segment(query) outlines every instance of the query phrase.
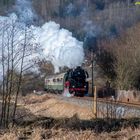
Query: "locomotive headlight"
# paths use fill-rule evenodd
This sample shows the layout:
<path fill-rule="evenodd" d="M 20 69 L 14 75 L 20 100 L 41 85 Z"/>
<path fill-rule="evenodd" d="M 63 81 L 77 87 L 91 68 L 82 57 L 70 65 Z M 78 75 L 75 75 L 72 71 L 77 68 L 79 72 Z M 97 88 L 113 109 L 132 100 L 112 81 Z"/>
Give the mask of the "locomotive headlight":
<path fill-rule="evenodd" d="M 86 86 L 83 87 L 86 88 Z"/>
<path fill-rule="evenodd" d="M 74 85 L 73 88 L 75 87 Z"/>

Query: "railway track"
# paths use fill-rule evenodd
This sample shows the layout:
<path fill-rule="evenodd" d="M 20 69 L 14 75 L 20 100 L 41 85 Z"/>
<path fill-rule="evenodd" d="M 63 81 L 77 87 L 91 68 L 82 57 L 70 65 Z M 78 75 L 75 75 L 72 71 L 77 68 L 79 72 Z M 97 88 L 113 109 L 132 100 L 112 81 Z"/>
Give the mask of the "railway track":
<path fill-rule="evenodd" d="M 97 102 L 107 103 L 114 104 L 124 105 L 132 107 L 136 107 L 140 108 L 140 103 L 127 102 L 117 101 L 111 99 L 101 98 L 97 98 Z M 79 97 L 71 97 L 73 98 L 77 98 L 83 100 L 95 101 L 94 100 L 94 98 L 92 97 L 81 97 L 83 98 Z"/>
<path fill-rule="evenodd" d="M 127 106 L 132 107 L 140 108 L 140 103 L 128 102 L 124 102 L 115 100 L 108 98 L 97 98 L 97 102 L 103 103 L 107 103 L 114 104 L 123 105 Z M 74 99 L 79 100 L 83 100 L 87 101 L 92 102 L 94 101 L 94 97 L 86 97 L 88 96 L 81 97 L 73 96 L 69 98 L 67 97 L 62 96 L 61 94 L 49 93 L 45 92 L 44 94 L 51 95 L 56 95 L 54 96 L 62 99 L 64 98 L 66 100 L 73 100 Z"/>

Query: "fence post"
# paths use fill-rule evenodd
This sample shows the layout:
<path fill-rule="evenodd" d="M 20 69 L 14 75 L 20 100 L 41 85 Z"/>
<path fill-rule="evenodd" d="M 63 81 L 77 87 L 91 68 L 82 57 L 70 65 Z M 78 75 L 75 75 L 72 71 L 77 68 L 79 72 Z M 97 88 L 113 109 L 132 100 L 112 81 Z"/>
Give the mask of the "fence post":
<path fill-rule="evenodd" d="M 97 93 L 96 86 L 94 86 L 94 99 L 93 108 L 93 112 L 96 119 L 97 117 Z"/>

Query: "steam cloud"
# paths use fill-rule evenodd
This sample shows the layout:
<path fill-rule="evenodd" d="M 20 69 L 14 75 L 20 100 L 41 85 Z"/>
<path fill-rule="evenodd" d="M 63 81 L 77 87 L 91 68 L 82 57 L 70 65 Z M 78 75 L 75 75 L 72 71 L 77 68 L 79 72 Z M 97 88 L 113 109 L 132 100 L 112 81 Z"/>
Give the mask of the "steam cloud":
<path fill-rule="evenodd" d="M 27 24 L 25 25 L 30 25 L 35 23 L 33 22 L 37 20 L 37 15 L 32 7 L 32 4 L 30 0 L 16 0 L 16 4 L 14 10 L 14 11 L 16 14 L 18 18 L 18 21 Z"/>
<path fill-rule="evenodd" d="M 34 31 L 33 32 L 36 40 L 35 44 L 36 43 L 40 44 L 43 49 L 43 52 L 45 56 L 46 60 L 51 61 L 55 69 L 55 72 L 59 72 L 59 68 L 62 67 L 66 66 L 70 68 L 73 68 L 79 65 L 81 65 L 84 59 L 83 43 L 77 40 L 73 37 L 72 38 L 72 33 L 65 29 L 60 29 L 60 25 L 55 23 L 56 22 L 49 21 L 51 22 L 45 23 L 42 27 L 38 27 L 32 26 L 29 28 Z M 34 21 L 37 17 L 37 15 L 32 7 L 31 1 L 27 0 L 17 0 L 16 7 L 16 11 L 19 16 L 20 21 L 25 22 L 23 23 L 29 24 L 34 23 Z M 25 7 L 25 11 L 24 9 Z"/>
<path fill-rule="evenodd" d="M 33 33 L 35 40 L 32 40 L 31 43 L 36 44 L 40 44 L 41 48 L 43 49 L 43 53 L 45 56 L 46 60 L 51 61 L 54 66 L 55 70 L 55 72 L 58 72 L 60 67 L 62 67 L 66 66 L 70 68 L 73 68 L 77 66 L 81 65 L 84 59 L 83 43 L 77 40 L 73 37 L 72 38 L 72 33 L 65 29 L 61 29 L 59 24 L 56 24 L 56 23 L 52 21 L 45 23 L 42 27 L 38 27 L 30 24 L 34 23 L 33 22 L 35 17 L 36 17 L 36 12 L 35 14 L 33 8 L 32 10 L 31 2 L 27 0 L 17 0 L 17 2 L 15 8 L 15 15 L 17 15 L 17 17 L 16 21 L 18 26 L 23 26 L 28 25 L 27 29 L 33 32 Z M 11 20 L 12 17 L 16 18 L 14 17 L 16 16 L 11 16 L 7 17 L 0 17 L 0 21 Z M 23 10 L 23 7 L 25 8 L 27 9 Z M 22 28 L 19 29 L 22 30 Z M 0 38 L 1 40 L 1 35 Z"/>
<path fill-rule="evenodd" d="M 51 22 L 46 23 L 41 27 L 34 27 L 33 29 L 35 32 L 36 37 L 37 41 L 43 47 L 45 56 L 46 56 L 47 60 L 51 61 L 55 68 L 55 72 L 57 72 L 59 71 L 59 67 L 63 67 L 66 66 L 70 68 L 73 68 L 81 64 L 82 63 L 84 58 L 83 43 L 77 40 L 73 37 L 72 38 L 72 33 L 65 29 L 60 29 L 60 25 L 50 21 Z"/>

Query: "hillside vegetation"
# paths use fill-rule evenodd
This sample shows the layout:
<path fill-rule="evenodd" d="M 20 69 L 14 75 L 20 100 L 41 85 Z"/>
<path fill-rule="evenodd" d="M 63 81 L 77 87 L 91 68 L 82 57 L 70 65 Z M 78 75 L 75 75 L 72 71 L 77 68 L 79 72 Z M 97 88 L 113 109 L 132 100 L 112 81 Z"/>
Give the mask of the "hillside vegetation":
<path fill-rule="evenodd" d="M 14 5 L 15 1 L 16 0 L 0 0 L 0 15 L 2 15 L 10 9 L 11 9 L 11 6 Z"/>
<path fill-rule="evenodd" d="M 135 0 L 115 0 L 117 1 L 111 0 L 59 0 L 32 0 L 35 8 L 40 17 L 45 21 L 53 20 L 59 23 L 60 23 L 61 26 L 73 31 L 74 35 L 80 39 L 83 40 L 83 38 L 88 38 L 93 37 L 91 38 L 97 37 L 114 36 L 118 35 L 122 30 L 123 32 L 126 28 L 130 27 L 135 24 L 140 20 L 140 6 L 134 4 Z M 94 41 L 93 41 L 89 39 L 86 45 L 87 47 L 91 45 L 93 46 Z"/>
<path fill-rule="evenodd" d="M 102 48 L 99 59 L 100 61 L 99 63 L 102 68 L 103 72 L 107 77 L 107 78 L 111 80 L 117 88 L 118 89 L 124 90 L 135 89 L 140 89 L 140 66 L 139 68 L 140 62 L 140 39 L 139 41 L 140 33 L 140 24 L 137 25 L 129 29 L 121 35 L 117 39 L 113 39 L 110 41 L 105 40 L 107 41 L 102 42 Z"/>

